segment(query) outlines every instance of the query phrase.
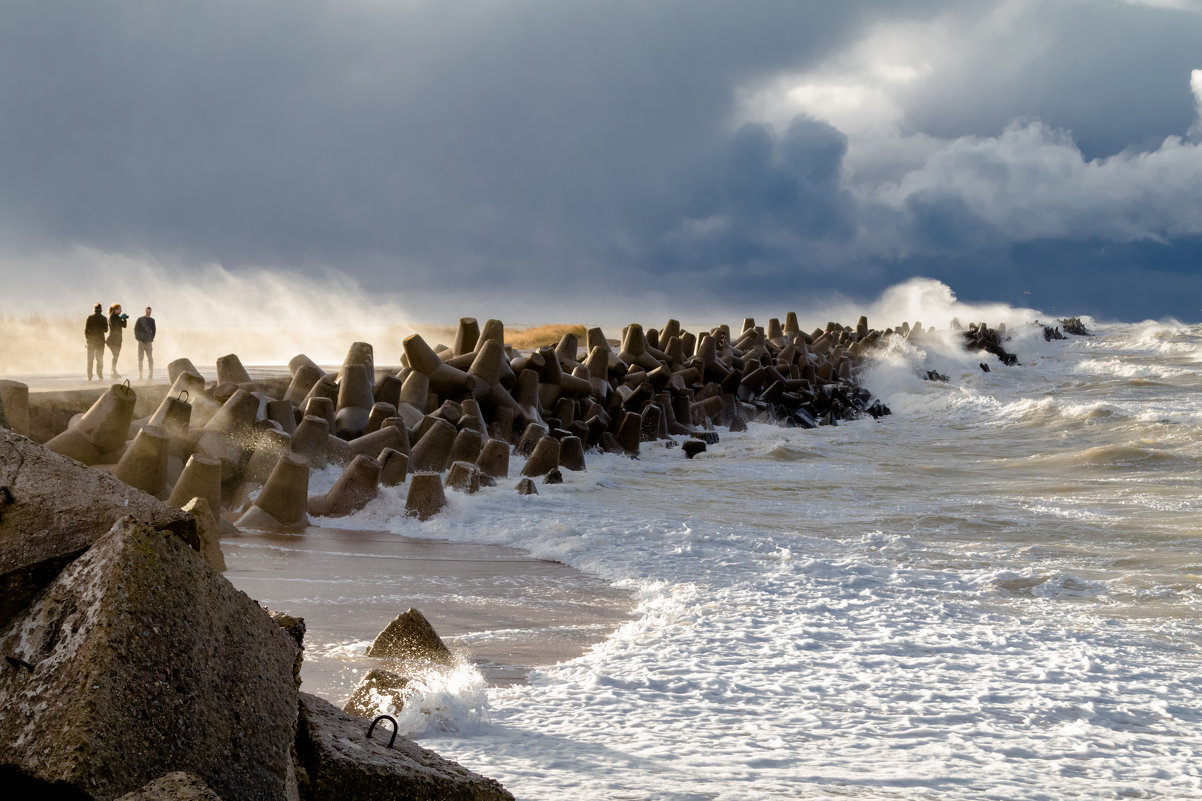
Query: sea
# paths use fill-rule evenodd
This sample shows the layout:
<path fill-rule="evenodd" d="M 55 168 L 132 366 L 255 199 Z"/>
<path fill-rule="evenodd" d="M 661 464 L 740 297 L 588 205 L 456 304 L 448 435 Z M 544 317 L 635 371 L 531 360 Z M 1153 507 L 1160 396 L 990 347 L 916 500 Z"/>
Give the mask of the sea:
<path fill-rule="evenodd" d="M 507 546 L 571 566 L 630 594 L 630 617 L 604 631 L 582 656 L 531 670 L 522 682 L 489 683 L 470 662 L 411 691 L 400 708 L 380 703 L 418 743 L 500 782 L 519 799 L 734 801 L 753 799 L 1202 799 L 1202 326 L 1172 322 L 1108 323 L 1085 319 L 1091 335 L 1047 341 L 1040 325 L 1010 325 L 1006 346 L 1020 361 L 1010 368 L 989 354 L 965 352 L 950 325 L 923 341 L 896 337 L 861 367 L 857 377 L 893 414 L 809 430 L 753 421 L 744 433 L 718 429 L 719 442 L 692 460 L 664 443 L 645 443 L 638 458 L 589 453 L 586 471 L 522 497 L 507 482 L 473 495 L 450 493 L 450 508 L 424 524 L 404 515 L 403 492 L 387 492 L 337 526 L 421 538 Z"/>

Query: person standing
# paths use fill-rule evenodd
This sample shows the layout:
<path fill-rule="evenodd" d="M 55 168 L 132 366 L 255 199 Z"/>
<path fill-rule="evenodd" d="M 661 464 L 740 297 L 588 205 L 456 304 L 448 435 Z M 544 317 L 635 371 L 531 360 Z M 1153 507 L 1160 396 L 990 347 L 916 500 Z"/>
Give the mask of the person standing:
<path fill-rule="evenodd" d="M 84 331 L 87 348 L 87 373 L 89 382 L 93 379 L 93 364 L 98 379 L 103 380 L 103 358 L 105 343 L 105 338 L 108 331 L 108 322 L 102 311 L 102 305 L 98 302 L 94 307 L 94 313 L 87 318 Z"/>
<path fill-rule="evenodd" d="M 111 377 L 116 378 L 122 377 L 117 371 L 117 361 L 122 347 L 123 331 L 127 326 L 128 315 L 123 313 L 121 304 L 116 303 L 109 306 L 108 333 L 107 344 L 112 354 Z"/>
<path fill-rule="evenodd" d="M 143 357 L 145 356 L 149 372 L 149 379 L 153 380 L 154 375 L 153 358 L 153 343 L 156 333 L 156 324 L 152 315 L 152 309 L 148 305 L 143 316 L 137 319 L 134 330 L 135 338 L 138 344 L 138 356 L 139 380 L 143 378 Z"/>

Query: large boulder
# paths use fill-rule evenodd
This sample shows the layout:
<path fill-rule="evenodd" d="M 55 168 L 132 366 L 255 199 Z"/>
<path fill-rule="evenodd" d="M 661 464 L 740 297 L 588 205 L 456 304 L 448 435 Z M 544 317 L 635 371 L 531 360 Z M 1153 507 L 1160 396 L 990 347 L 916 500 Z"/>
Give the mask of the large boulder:
<path fill-rule="evenodd" d="M 25 437 L 0 428 L 0 486 L 9 487 L 13 503 L 0 506 L 0 627 L 25 607 L 38 591 L 50 583 L 62 568 L 110 530 L 117 520 L 127 515 L 195 542 L 197 538 L 196 519 L 113 477 L 48 450 Z"/>
<path fill-rule="evenodd" d="M 297 797 L 292 750 L 298 696 L 291 673 L 298 646 L 265 611 L 215 571 L 177 536 L 125 517 L 55 579 L 28 609 L 0 632 L 0 652 L 20 661 L 0 673 L 0 765 L 38 780 L 85 792 L 95 799 L 114 799 L 172 771 L 192 772 L 222 797 L 230 799 L 284 799 Z"/>
<path fill-rule="evenodd" d="M 393 801 L 400 799 L 424 801 L 512 801 L 513 796 L 496 781 L 482 776 L 419 746 L 400 736 L 388 747 L 392 734 L 386 721 L 375 727 L 372 738 L 367 738 L 368 722 L 350 715 L 316 696 L 301 692 L 297 745 L 297 756 L 309 780 L 304 797 L 309 801 Z"/>

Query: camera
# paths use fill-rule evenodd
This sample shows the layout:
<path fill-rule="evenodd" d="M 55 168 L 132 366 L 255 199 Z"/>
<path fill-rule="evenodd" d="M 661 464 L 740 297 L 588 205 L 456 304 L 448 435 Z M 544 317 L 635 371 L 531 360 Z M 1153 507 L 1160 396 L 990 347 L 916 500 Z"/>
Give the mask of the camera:
<path fill-rule="evenodd" d="M 125 313 L 123 313 L 118 317 L 123 321 L 129 320 L 128 319 L 129 315 Z"/>

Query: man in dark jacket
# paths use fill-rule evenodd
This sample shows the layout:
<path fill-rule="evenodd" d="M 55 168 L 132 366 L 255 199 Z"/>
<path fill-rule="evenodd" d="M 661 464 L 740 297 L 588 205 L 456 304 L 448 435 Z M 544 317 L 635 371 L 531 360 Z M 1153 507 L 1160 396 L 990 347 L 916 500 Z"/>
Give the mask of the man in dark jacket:
<path fill-rule="evenodd" d="M 149 370 L 149 379 L 153 380 L 154 375 L 153 360 L 153 343 L 156 333 L 156 326 L 151 307 L 146 307 L 144 316 L 137 319 L 134 330 L 135 338 L 138 344 L 138 355 L 139 379 L 143 378 L 143 356 L 145 356 Z"/>
<path fill-rule="evenodd" d="M 93 364 L 98 379 L 103 380 L 103 358 L 105 343 L 105 337 L 108 331 L 108 322 L 102 311 L 102 305 L 97 303 L 94 308 L 94 313 L 87 318 L 84 334 L 87 345 L 87 372 L 89 381 L 93 380 Z"/>

